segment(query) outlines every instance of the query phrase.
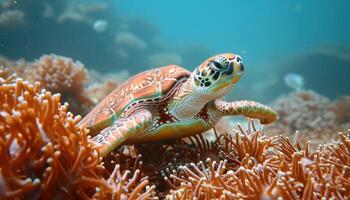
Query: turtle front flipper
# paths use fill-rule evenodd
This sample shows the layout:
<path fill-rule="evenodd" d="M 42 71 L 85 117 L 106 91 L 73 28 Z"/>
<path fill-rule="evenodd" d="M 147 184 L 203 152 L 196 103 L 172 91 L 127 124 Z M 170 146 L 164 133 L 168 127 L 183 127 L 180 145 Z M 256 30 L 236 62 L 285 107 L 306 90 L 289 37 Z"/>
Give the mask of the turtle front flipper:
<path fill-rule="evenodd" d="M 152 115 L 150 111 L 146 110 L 141 110 L 136 112 L 127 118 L 122 118 L 116 121 L 110 126 L 101 131 L 102 132 L 93 138 L 94 142 L 98 143 L 101 156 L 104 156 L 113 150 L 120 145 L 130 136 L 141 132 L 145 130 L 150 127 L 152 120 Z"/>
<path fill-rule="evenodd" d="M 215 100 L 215 107 L 224 115 L 241 115 L 245 116 L 249 118 L 256 118 L 260 120 L 261 124 L 268 124 L 273 122 L 278 118 L 278 114 L 271 108 L 267 106 L 257 102 L 251 101 L 241 100 L 243 101 L 226 102 L 220 99 L 216 99 L 218 100 Z"/>

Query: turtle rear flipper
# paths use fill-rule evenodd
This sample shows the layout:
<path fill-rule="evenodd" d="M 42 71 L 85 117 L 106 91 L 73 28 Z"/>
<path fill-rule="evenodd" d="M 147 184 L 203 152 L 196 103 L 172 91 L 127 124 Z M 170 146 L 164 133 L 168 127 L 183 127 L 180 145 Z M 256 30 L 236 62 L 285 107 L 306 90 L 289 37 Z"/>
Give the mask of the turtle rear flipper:
<path fill-rule="evenodd" d="M 274 122 L 278 117 L 277 113 L 271 108 L 267 106 L 257 102 L 253 101 L 246 101 L 246 100 L 230 102 L 226 102 L 218 98 L 215 102 L 215 106 L 217 110 L 218 110 L 224 115 L 241 115 L 245 116 L 249 118 L 256 118 L 260 120 L 261 124 L 268 124 Z"/>
<path fill-rule="evenodd" d="M 99 145 L 99 151 L 102 157 L 107 154 L 120 145 L 129 137 L 134 134 L 140 133 L 150 127 L 152 120 L 152 115 L 150 111 L 144 109 L 136 112 L 127 118 L 122 118 L 116 121 L 110 126 L 101 131 L 101 133 L 94 137 L 93 136 L 93 141 Z"/>

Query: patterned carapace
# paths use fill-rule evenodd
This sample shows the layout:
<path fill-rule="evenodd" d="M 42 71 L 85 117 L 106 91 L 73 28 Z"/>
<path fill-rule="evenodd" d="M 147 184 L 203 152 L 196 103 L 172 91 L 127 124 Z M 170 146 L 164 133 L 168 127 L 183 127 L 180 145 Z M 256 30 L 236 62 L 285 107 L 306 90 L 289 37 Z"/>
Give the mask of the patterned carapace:
<path fill-rule="evenodd" d="M 216 55 L 206 60 L 195 69 L 193 73 L 181 67 L 175 65 L 171 65 L 146 71 L 136 75 L 117 88 L 113 91 L 85 117 L 78 124 L 91 130 L 92 135 L 96 135 L 93 139 L 99 146 L 100 152 L 103 156 L 120 145 L 127 143 L 136 143 L 189 136 L 203 132 L 213 127 L 222 116 L 229 115 L 243 115 L 248 117 L 260 119 L 263 124 L 267 124 L 273 122 L 277 117 L 276 112 L 264 105 L 251 101 L 245 101 L 225 102 L 219 98 L 224 97 L 240 79 L 244 71 L 244 68 L 241 57 L 230 53 Z"/>

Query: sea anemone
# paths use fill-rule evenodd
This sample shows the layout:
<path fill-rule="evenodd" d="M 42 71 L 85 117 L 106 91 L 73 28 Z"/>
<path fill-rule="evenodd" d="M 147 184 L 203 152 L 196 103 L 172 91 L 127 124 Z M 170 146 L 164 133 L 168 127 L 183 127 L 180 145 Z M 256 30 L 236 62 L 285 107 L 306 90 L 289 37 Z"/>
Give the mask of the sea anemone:
<path fill-rule="evenodd" d="M 107 178 L 107 182 L 109 186 L 109 190 L 99 190 L 93 198 L 100 199 L 156 199 L 155 186 L 149 186 L 149 181 L 148 177 L 143 175 L 142 168 L 142 162 L 140 162 L 138 156 L 138 159 L 134 160 L 134 165 L 130 166 L 122 166 L 118 163 L 124 164 L 123 160 L 118 159 L 114 160 L 107 164 L 113 169 L 111 173 L 109 171 L 108 166 L 105 171 L 108 175 Z M 125 162 L 129 164 L 128 160 Z"/>
<path fill-rule="evenodd" d="M 248 120 L 248 126 L 246 130 L 239 124 L 237 124 L 237 129 L 233 131 L 233 134 L 226 134 L 228 133 L 222 135 L 221 149 L 221 159 L 225 159 L 228 161 L 228 165 L 231 166 L 230 169 L 237 169 L 237 167 L 242 166 L 250 169 L 260 163 L 262 163 L 267 159 L 266 157 L 270 156 L 268 149 L 277 145 L 273 142 L 276 140 L 276 137 L 265 137 L 262 130 L 257 130 L 253 121 L 254 120 Z"/>
<path fill-rule="evenodd" d="M 0 90 L 0 199 L 46 199 L 54 197 L 66 199 L 116 199 L 153 196 L 154 187 L 148 186 L 148 178 L 140 176 L 140 170 L 121 172 L 118 164 L 112 173 L 105 178 L 100 175 L 105 169 L 100 163 L 101 158 L 94 144 L 89 138 L 87 129 L 76 126 L 81 117 L 75 117 L 69 112 L 67 104 L 61 105 L 60 100 L 60 95 L 41 90 L 38 82 L 33 85 L 21 79 L 13 80 L 2 76 Z M 6 75 L 0 69 L 0 76 Z M 130 173 L 134 175 L 129 178 Z"/>
<path fill-rule="evenodd" d="M 99 158 L 98 153 L 91 143 L 87 138 L 87 130 L 79 128 L 75 125 L 80 119 L 67 112 L 67 105 L 60 105 L 60 95 L 54 95 L 44 90 L 40 91 L 40 83 L 32 85 L 18 78 L 15 83 L 3 84 L 0 87 L 0 108 L 1 112 L 0 119 L 0 143 L 1 147 L 0 156 L 1 160 L 0 165 L 1 198 L 9 199 L 20 198 L 33 198 L 46 199 L 54 195 L 72 199 L 78 197 L 91 196 L 92 192 L 96 186 L 101 184 L 96 172 L 98 168 Z M 95 184 L 85 181 L 85 177 L 95 180 Z"/>
<path fill-rule="evenodd" d="M 196 164 L 190 163 L 180 166 L 165 177 L 165 180 L 172 189 L 166 199 L 260 199 L 322 199 L 324 198 L 345 199 L 350 197 L 350 182 L 348 181 L 350 177 L 349 159 L 350 147 L 350 140 L 342 133 L 340 133 L 340 142 L 334 142 L 329 145 L 320 146 L 312 153 L 309 140 L 305 145 L 305 149 L 301 149 L 301 146 L 297 140 L 295 145 L 288 138 L 281 136 L 277 136 L 268 140 L 268 145 L 258 145 L 261 139 L 268 138 L 267 136 L 257 135 L 257 131 L 254 132 L 248 131 L 249 134 L 236 137 L 235 146 L 232 150 L 237 156 L 238 149 L 252 149 L 247 147 L 252 146 L 259 147 L 252 151 L 248 151 L 252 156 L 236 157 L 240 164 L 237 169 L 229 169 L 227 166 L 228 160 L 222 160 L 218 162 L 208 159 L 207 164 L 205 164 L 201 161 Z M 259 156 L 251 152 L 259 152 L 263 156 Z M 247 157 L 255 159 L 249 159 L 248 162 L 243 162 Z M 257 137 L 257 139 L 252 140 L 250 139 Z"/>

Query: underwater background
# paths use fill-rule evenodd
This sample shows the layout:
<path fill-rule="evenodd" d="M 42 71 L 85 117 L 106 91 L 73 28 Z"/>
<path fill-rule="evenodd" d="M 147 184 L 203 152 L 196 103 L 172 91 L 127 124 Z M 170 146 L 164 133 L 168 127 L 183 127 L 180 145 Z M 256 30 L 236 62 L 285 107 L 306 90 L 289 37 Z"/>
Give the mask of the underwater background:
<path fill-rule="evenodd" d="M 168 1 L 154 0 L 140 1 L 104 0 L 0 0 L 0 199 L 51 199 L 53 195 L 59 199 L 183 199 L 278 199 L 350 199 L 350 88 L 349 84 L 350 64 L 350 1 L 344 0 L 330 1 L 322 0 L 246 1 L 236 0 Z M 124 145 L 102 158 L 91 141 L 87 129 L 77 125 L 78 121 L 93 109 L 106 95 L 133 75 L 152 68 L 173 64 L 179 65 L 191 71 L 210 56 L 226 52 L 235 53 L 242 57 L 245 69 L 243 77 L 226 97 L 226 101 L 243 100 L 254 100 L 270 106 L 278 113 L 279 119 L 271 125 L 260 126 L 259 122 L 244 118 L 230 117 L 223 118 L 214 129 L 203 134 L 176 140 L 134 145 Z"/>
<path fill-rule="evenodd" d="M 93 69 L 101 73 L 127 72 L 129 76 L 147 69 L 170 64 L 177 64 L 193 71 L 206 57 L 225 52 L 232 52 L 242 56 L 246 67 L 246 73 L 231 95 L 235 98 L 247 98 L 270 102 L 279 95 L 291 91 L 284 81 L 284 77 L 289 73 L 297 73 L 303 77 L 305 88 L 314 90 L 331 98 L 349 94 L 348 79 L 350 57 L 349 54 L 350 32 L 348 8 L 350 4 L 345 0 L 331 2 L 324 0 L 303 1 L 299 0 L 266 2 L 260 1 L 186 1 L 166 2 L 153 0 L 149 1 L 37 1 L 30 0 L 21 1 L 2 0 L 0 23 L 0 54 L 11 59 L 20 59 L 33 60 L 44 54 L 53 53 L 73 58 L 84 63 L 87 69 Z"/>

